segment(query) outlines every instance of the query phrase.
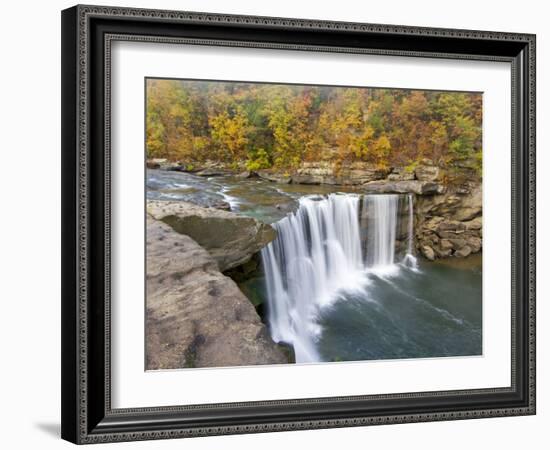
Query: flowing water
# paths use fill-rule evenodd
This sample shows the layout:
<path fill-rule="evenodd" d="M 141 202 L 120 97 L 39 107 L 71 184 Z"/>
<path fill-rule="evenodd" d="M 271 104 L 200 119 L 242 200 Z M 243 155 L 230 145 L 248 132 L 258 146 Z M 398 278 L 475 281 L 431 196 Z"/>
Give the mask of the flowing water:
<path fill-rule="evenodd" d="M 297 363 L 476 355 L 482 354 L 481 313 L 481 255 L 464 260 L 448 260 L 430 263 L 414 256 L 414 200 L 412 195 L 363 195 L 357 189 L 325 186 L 284 185 L 257 179 L 242 180 L 230 177 L 202 178 L 188 174 L 148 170 L 147 197 L 156 199 L 186 200 L 209 206 L 223 200 L 230 204 L 232 210 L 272 224 L 278 232 L 278 238 L 262 250 L 264 278 L 253 279 L 255 296 L 264 298 L 267 305 L 267 321 L 273 340 L 292 346 Z"/>

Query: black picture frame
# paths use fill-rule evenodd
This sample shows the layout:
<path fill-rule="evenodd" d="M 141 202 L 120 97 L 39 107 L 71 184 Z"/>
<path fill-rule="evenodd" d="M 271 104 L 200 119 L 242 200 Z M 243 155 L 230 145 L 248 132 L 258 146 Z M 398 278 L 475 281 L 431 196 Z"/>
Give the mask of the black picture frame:
<path fill-rule="evenodd" d="M 89 443 L 352 426 L 535 414 L 535 35 L 524 34 L 244 16 L 77 5 L 62 12 L 62 438 L 78 444 Z M 286 400 L 244 403 L 125 409 L 112 409 L 110 398 L 110 138 L 110 44 L 115 40 L 123 40 L 286 49 L 511 62 L 512 69 L 512 262 L 512 385 L 504 388 Z"/>

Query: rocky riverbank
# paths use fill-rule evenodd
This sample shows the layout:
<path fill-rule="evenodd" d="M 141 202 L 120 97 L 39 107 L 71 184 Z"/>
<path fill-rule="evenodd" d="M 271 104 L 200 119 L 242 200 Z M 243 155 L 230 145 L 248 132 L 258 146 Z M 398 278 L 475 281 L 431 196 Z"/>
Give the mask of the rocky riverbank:
<path fill-rule="evenodd" d="M 414 198 L 415 224 L 415 246 L 417 251 L 430 260 L 449 257 L 463 257 L 482 251 L 482 196 L 481 181 L 476 173 L 465 169 L 458 174 L 450 174 L 435 165 L 428 159 L 412 167 L 396 167 L 384 169 L 362 162 L 354 162 L 338 165 L 326 162 L 303 162 L 297 169 L 289 171 L 261 170 L 254 172 L 247 171 L 244 167 L 232 167 L 214 162 L 206 162 L 200 166 L 171 163 L 164 160 L 150 160 L 147 166 L 170 170 L 189 172 L 202 177 L 227 176 L 237 176 L 244 179 L 255 177 L 281 184 L 341 186 L 361 193 L 385 193 L 412 194 Z"/>
<path fill-rule="evenodd" d="M 424 256 L 430 260 L 452 256 L 459 257 L 465 257 L 480 252 L 482 248 L 482 193 L 480 184 L 472 184 L 459 190 L 455 190 L 439 195 L 417 197 L 416 212 L 417 221 L 416 232 L 417 247 Z"/>
<path fill-rule="evenodd" d="M 268 232 L 258 221 L 211 208 L 202 208 L 181 202 L 149 202 L 147 221 L 147 299 L 146 330 L 146 369 L 173 369 L 187 367 L 214 367 L 289 363 L 288 353 L 272 341 L 253 305 L 243 294 L 232 279 L 224 275 L 220 271 L 249 260 L 257 250 L 257 246 L 265 244 L 275 237 L 274 231 Z M 210 236 L 201 246 L 191 235 L 202 241 L 204 234 Z M 199 220 L 203 227 L 197 225 Z"/>
<path fill-rule="evenodd" d="M 147 201 L 147 212 L 152 218 L 167 224 L 176 232 L 190 237 L 202 247 L 208 251 L 218 264 L 219 270 L 223 272 L 245 264 L 266 245 L 276 238 L 276 232 L 272 227 L 250 217 L 240 215 L 227 211 L 214 208 L 206 208 L 188 202 L 178 201 Z"/>

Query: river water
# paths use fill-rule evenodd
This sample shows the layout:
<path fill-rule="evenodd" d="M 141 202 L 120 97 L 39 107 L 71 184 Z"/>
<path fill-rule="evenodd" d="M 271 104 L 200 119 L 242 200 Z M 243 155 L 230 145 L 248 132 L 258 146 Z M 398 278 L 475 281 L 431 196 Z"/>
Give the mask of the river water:
<path fill-rule="evenodd" d="M 278 231 L 278 238 L 263 251 L 263 273 L 241 285 L 241 289 L 255 303 L 261 302 L 265 305 L 264 316 L 274 340 L 292 346 L 297 363 L 328 361 L 347 361 L 481 355 L 482 349 L 481 254 L 463 260 L 453 259 L 431 262 L 415 257 L 412 250 L 413 216 L 412 196 L 364 195 L 356 188 L 279 184 L 260 179 L 241 179 L 233 177 L 204 178 L 185 173 L 147 170 L 147 197 L 151 199 L 184 200 L 206 205 L 213 205 L 222 200 L 230 204 L 232 211 L 272 224 Z M 396 250 L 398 229 L 404 232 L 402 250 Z"/>

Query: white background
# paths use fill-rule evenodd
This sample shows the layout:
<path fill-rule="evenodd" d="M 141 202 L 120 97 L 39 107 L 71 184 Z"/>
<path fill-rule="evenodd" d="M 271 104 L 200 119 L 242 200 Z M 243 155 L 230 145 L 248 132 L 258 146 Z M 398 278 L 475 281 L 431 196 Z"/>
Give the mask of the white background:
<path fill-rule="evenodd" d="M 11 2 L 3 7 L 0 98 L 2 162 L 1 191 L 3 195 L 0 250 L 2 265 L 0 337 L 1 353 L 0 390 L 2 427 L 0 442 L 4 448 L 69 448 L 69 444 L 59 440 L 60 294 L 60 26 L 59 9 L 71 6 L 71 2 L 54 0 L 49 2 Z M 464 0 L 443 5 L 440 1 L 390 1 L 378 2 L 278 0 L 274 2 L 206 0 L 111 1 L 107 4 L 295 17 L 525 32 L 538 33 L 538 169 L 540 181 L 538 187 L 539 256 L 538 323 L 538 416 L 315 431 L 207 438 L 190 440 L 117 444 L 118 448 L 172 448 L 207 449 L 222 447 L 232 449 L 275 449 L 314 446 L 318 449 L 351 448 L 463 449 L 468 447 L 508 449 L 524 447 L 543 448 L 547 443 L 547 425 L 550 420 L 550 392 L 547 386 L 550 336 L 549 309 L 545 301 L 549 293 L 549 264 L 544 256 L 548 253 L 550 242 L 545 230 L 549 217 L 548 202 L 544 200 L 549 187 L 542 170 L 550 165 L 548 128 L 550 92 L 544 81 L 550 77 L 548 54 L 550 35 L 547 25 L 548 11 L 543 11 L 543 1 L 500 1 L 484 2 Z"/>
<path fill-rule="evenodd" d="M 511 74 L 509 63 L 318 53 L 232 48 L 116 42 L 112 49 L 112 210 L 112 257 L 112 354 L 113 367 L 112 404 L 114 408 L 125 408 L 187 404 L 268 400 L 480 388 L 510 386 L 511 248 L 510 238 L 511 198 L 501 192 L 511 192 L 510 107 Z M 322 364 L 311 364 L 161 371 L 144 371 L 144 350 L 138 343 L 145 341 L 143 321 L 144 285 L 134 282 L 143 276 L 145 259 L 144 246 L 135 244 L 144 242 L 143 207 L 143 117 L 144 107 L 143 84 L 145 76 L 203 78 L 238 80 L 374 86 L 465 90 L 483 92 L 483 134 L 484 196 L 483 301 L 483 356 Z"/>

